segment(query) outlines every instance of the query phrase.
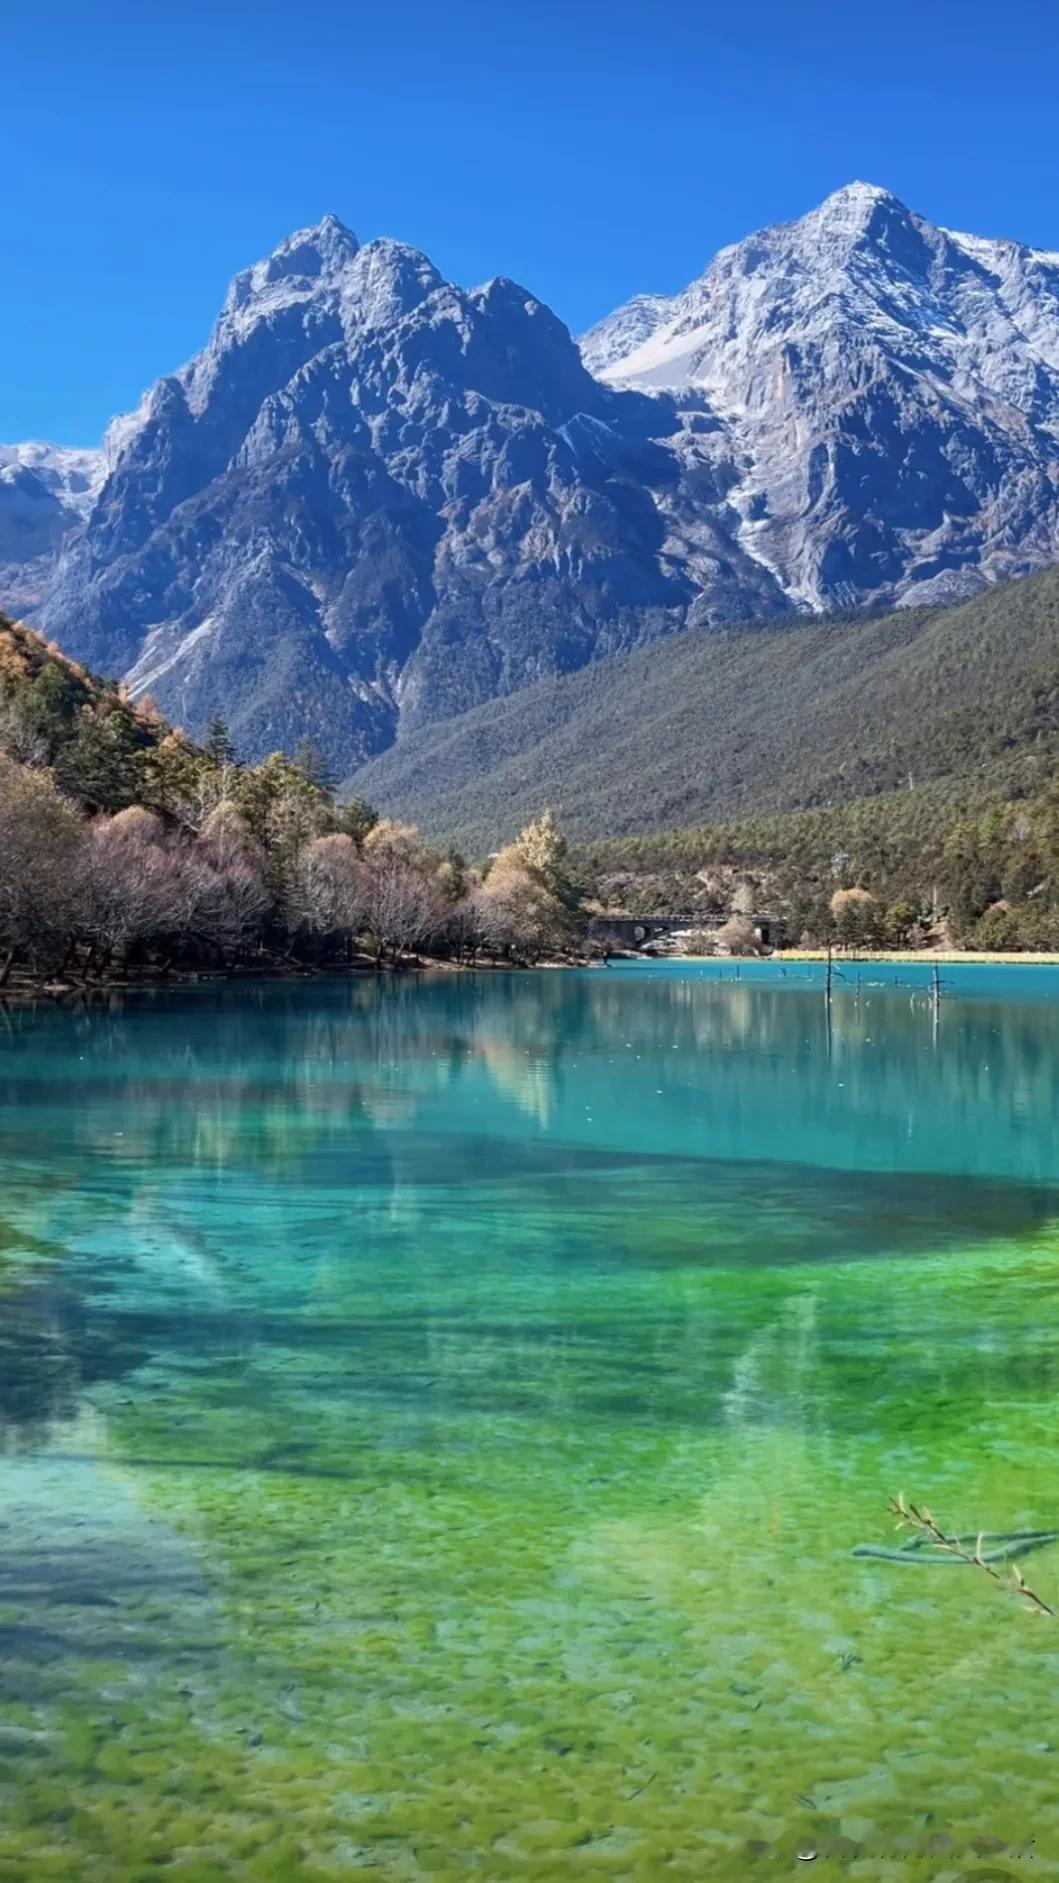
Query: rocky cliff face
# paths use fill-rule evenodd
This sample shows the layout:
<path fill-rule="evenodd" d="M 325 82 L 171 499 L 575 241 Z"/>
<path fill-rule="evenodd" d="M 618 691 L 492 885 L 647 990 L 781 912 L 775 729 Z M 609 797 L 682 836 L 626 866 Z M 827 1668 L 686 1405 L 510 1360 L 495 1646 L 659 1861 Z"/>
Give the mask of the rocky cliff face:
<path fill-rule="evenodd" d="M 0 603 L 25 608 L 55 564 L 35 618 L 70 653 L 127 681 L 195 732 L 220 711 L 248 757 L 311 735 L 341 774 L 390 744 L 402 730 L 683 627 L 801 611 L 954 599 L 1059 556 L 1059 257 L 935 229 L 883 191 L 856 183 L 801 220 L 722 251 L 701 279 L 675 299 L 642 295 L 574 345 L 562 323 L 527 291 L 501 279 L 469 293 L 444 281 L 424 255 L 391 240 L 360 243 L 334 217 L 294 236 L 234 281 L 209 346 L 110 429 L 103 469 L 33 465 L 24 455 L 0 470 L 18 486 L 10 505 L 25 555 L 12 551 L 0 482 Z"/>
<path fill-rule="evenodd" d="M 151 693 L 175 719 L 199 731 L 211 713 L 225 712 L 241 749 L 253 756 L 310 734 L 341 770 L 392 742 L 399 725 L 445 714 L 668 631 L 681 623 L 705 580 L 716 619 L 783 608 L 777 583 L 724 535 L 709 512 L 724 497 L 722 480 L 706 472 L 699 515 L 687 524 L 694 552 L 672 553 L 666 516 L 683 468 L 671 450 L 654 442 L 658 400 L 603 386 L 587 372 L 564 326 L 524 289 L 502 279 L 469 293 L 444 282 L 425 256 L 389 240 L 364 245 L 331 217 L 236 279 L 208 348 L 180 372 L 157 383 L 137 413 L 111 428 L 107 475 L 85 527 L 64 551 L 39 620 L 77 658 L 126 676 L 136 695 Z"/>
<path fill-rule="evenodd" d="M 660 400 L 658 434 L 667 427 L 670 399 L 679 406 L 679 428 L 666 439 L 681 460 L 689 456 L 702 413 L 721 422 L 737 472 L 727 494 L 739 546 L 770 570 L 794 604 L 812 609 L 957 599 L 993 581 L 1033 570 L 1059 555 L 1059 256 L 937 229 L 882 190 L 860 182 L 840 191 L 800 222 L 766 231 L 720 253 L 701 279 L 668 303 L 642 296 L 584 337 L 582 356 L 607 384 L 652 391 Z"/>

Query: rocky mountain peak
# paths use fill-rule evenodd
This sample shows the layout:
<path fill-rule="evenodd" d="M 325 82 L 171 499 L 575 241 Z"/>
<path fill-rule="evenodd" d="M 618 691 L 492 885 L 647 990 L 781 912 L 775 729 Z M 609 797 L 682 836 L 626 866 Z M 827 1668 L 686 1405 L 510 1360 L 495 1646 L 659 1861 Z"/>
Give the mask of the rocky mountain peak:
<path fill-rule="evenodd" d="M 608 384 L 677 398 L 683 429 L 671 439 L 679 456 L 689 454 L 688 430 L 700 405 L 721 416 L 738 471 L 728 492 L 740 543 L 775 573 L 788 597 L 804 608 L 858 607 L 870 600 L 919 602 L 971 591 L 989 580 L 1029 571 L 1059 553 L 1054 458 L 1059 426 L 1059 262 L 1018 245 L 948 234 L 875 185 L 856 181 L 796 222 L 775 226 L 721 251 L 703 275 L 651 317 L 641 339 L 633 301 L 597 326 L 582 344 L 586 363 Z"/>
<path fill-rule="evenodd" d="M 358 239 L 335 215 L 327 214 L 319 224 L 296 232 L 279 244 L 272 254 L 236 275 L 230 286 L 224 312 L 234 313 L 269 295 L 282 283 L 292 284 L 302 293 L 311 292 L 311 283 L 332 281 L 348 267 L 359 251 Z"/>
<path fill-rule="evenodd" d="M 136 695 L 149 691 L 176 720 L 198 731 L 220 709 L 246 753 L 268 751 L 310 732 L 338 770 L 392 741 L 399 724 L 449 711 L 663 633 L 682 622 L 697 585 L 690 561 L 722 574 L 708 607 L 717 616 L 784 606 L 773 579 L 730 546 L 720 556 L 714 522 L 684 524 L 685 554 L 671 558 L 659 500 L 676 475 L 672 458 L 647 433 L 648 404 L 637 394 L 610 391 L 588 373 L 565 325 L 525 287 L 500 276 L 469 292 L 447 282 L 423 253 L 387 237 L 361 243 L 332 218 L 290 238 L 235 280 L 209 343 L 189 364 L 161 380 L 108 437 L 108 474 L 84 528 L 60 559 L 41 614 L 42 625 L 97 668 L 123 673 Z"/>
<path fill-rule="evenodd" d="M 872 265 L 900 271 L 924 272 L 930 267 L 937 234 L 892 193 L 874 184 L 855 182 L 833 193 L 813 212 L 789 227 L 796 233 L 802 251 L 811 267 L 813 249 L 824 251 L 837 266 L 848 265 L 856 258 L 869 257 Z"/>
<path fill-rule="evenodd" d="M 389 744 L 399 731 L 692 624 L 949 599 L 1059 558 L 1059 257 L 1012 243 L 947 233 L 874 184 L 853 182 L 802 217 L 727 247 L 681 295 L 639 294 L 575 346 L 561 320 L 527 289 L 501 276 L 469 291 L 446 281 L 423 253 L 388 237 L 362 243 L 334 216 L 293 235 L 235 280 L 208 344 L 111 430 L 103 484 L 52 501 L 28 462 L 5 475 L 11 550 L 0 605 L 16 585 L 20 543 L 36 555 L 34 583 L 54 565 L 37 619 L 64 647 L 99 670 L 121 673 L 194 732 L 220 709 L 248 756 L 313 735 L 338 770 Z"/>
<path fill-rule="evenodd" d="M 414 248 L 388 238 L 379 238 L 364 244 L 343 274 L 341 284 L 342 309 L 347 328 L 381 328 L 395 323 L 443 285 L 443 278 L 428 257 Z"/>
<path fill-rule="evenodd" d="M 599 373 L 632 353 L 673 317 L 674 298 L 656 294 L 639 294 L 580 337 L 581 352 L 586 364 L 595 372 Z"/>
<path fill-rule="evenodd" d="M 861 180 L 855 180 L 833 192 L 815 209 L 798 221 L 816 225 L 866 230 L 879 214 L 907 218 L 911 212 L 892 192 L 881 186 Z"/>

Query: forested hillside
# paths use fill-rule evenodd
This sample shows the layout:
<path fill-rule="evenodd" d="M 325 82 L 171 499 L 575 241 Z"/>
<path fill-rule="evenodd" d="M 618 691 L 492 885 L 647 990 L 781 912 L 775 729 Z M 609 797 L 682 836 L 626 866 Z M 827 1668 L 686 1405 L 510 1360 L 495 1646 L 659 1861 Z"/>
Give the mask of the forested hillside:
<path fill-rule="evenodd" d="M 777 917 L 787 942 L 818 946 L 829 940 L 858 947 L 917 946 L 940 942 L 998 951 L 1059 950 L 1059 779 L 1026 796 L 1007 796 L 983 781 L 963 779 L 826 808 L 682 829 L 585 845 L 574 851 L 574 866 L 604 906 L 635 913 L 713 913 L 734 908 Z"/>
<path fill-rule="evenodd" d="M 587 840 L 835 804 L 949 780 L 953 796 L 1037 792 L 1049 778 L 1059 740 L 1059 569 L 999 587 L 957 608 L 897 612 L 884 617 L 686 633 L 647 649 L 529 689 L 414 734 L 355 775 L 350 786 L 393 815 L 415 817 L 433 835 L 448 833 L 471 853 L 485 853 L 516 831 L 528 805 L 550 802 L 572 836 Z"/>
<path fill-rule="evenodd" d="M 485 881 L 454 850 L 431 847 L 413 826 L 380 818 L 359 800 L 337 807 L 311 747 L 290 758 L 277 752 L 255 767 L 237 763 L 225 723 L 215 720 L 203 745 L 168 725 L 150 704 L 134 705 L 120 687 L 101 681 L 29 630 L 0 616 L 0 990 L 15 976 L 79 981 L 148 972 L 347 966 L 360 957 L 381 966 L 422 948 L 473 961 L 481 951 L 508 960 L 529 961 L 568 945 L 577 933 L 577 898 L 565 868 L 565 841 L 548 818 L 539 819 L 497 858 Z"/>
<path fill-rule="evenodd" d="M 452 765 L 476 751 L 483 778 L 454 789 L 443 742 L 420 752 L 421 786 L 406 799 L 379 788 L 382 817 L 359 795 L 337 803 L 313 748 L 240 766 L 222 721 L 201 745 L 19 626 L 0 618 L 0 983 L 18 969 L 41 976 L 337 964 L 418 950 L 532 961 L 577 939 L 580 894 L 614 910 L 778 916 L 790 940 L 891 944 L 942 938 L 999 949 L 1059 947 L 1059 659 L 1059 571 L 944 613 L 681 638 L 666 646 L 468 716 L 448 729 Z M 563 837 L 539 807 L 550 800 L 582 840 L 568 867 Z M 381 765 L 359 775 L 362 785 L 385 786 Z M 518 764 L 497 756 L 518 731 Z M 717 808 L 709 820 L 686 815 L 704 804 Z"/>

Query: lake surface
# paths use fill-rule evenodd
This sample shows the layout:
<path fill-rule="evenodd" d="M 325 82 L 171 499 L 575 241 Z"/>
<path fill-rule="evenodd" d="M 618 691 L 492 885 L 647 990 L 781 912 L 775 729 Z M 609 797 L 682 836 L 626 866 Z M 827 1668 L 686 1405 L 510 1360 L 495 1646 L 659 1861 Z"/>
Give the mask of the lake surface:
<path fill-rule="evenodd" d="M 997 1532 L 1059 1525 L 1059 974 L 1046 970 L 948 970 L 940 1011 L 908 968 L 851 970 L 828 1015 L 817 975 L 663 964 L 592 971 L 198 989 L 92 1008 L 0 1014 L 0 1876 L 1 1883 L 379 1879 L 696 1879 L 805 1874 L 798 1851 L 871 1878 L 1059 1875 L 1059 1628 L 973 1568 L 853 1559 L 858 1544 L 897 1544 L 886 1504 L 899 1491 L 929 1503 L 949 1529 Z M 1037 1593 L 1059 1607 L 1059 1545 L 1022 1563 Z"/>

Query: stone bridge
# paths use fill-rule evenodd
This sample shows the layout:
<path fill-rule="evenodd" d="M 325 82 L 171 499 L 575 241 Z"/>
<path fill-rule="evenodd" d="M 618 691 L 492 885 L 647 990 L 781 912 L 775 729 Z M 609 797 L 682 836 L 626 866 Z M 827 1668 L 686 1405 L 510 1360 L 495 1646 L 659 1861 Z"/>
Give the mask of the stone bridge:
<path fill-rule="evenodd" d="M 736 913 L 730 910 L 715 912 L 692 912 L 666 915 L 620 916 L 601 915 L 591 918 L 588 930 L 589 940 L 602 947 L 635 951 L 648 949 L 654 944 L 663 943 L 678 932 L 692 930 L 706 931 L 721 929 Z M 780 945 L 780 926 L 773 916 L 761 915 L 751 918 L 756 937 L 765 946 Z"/>

